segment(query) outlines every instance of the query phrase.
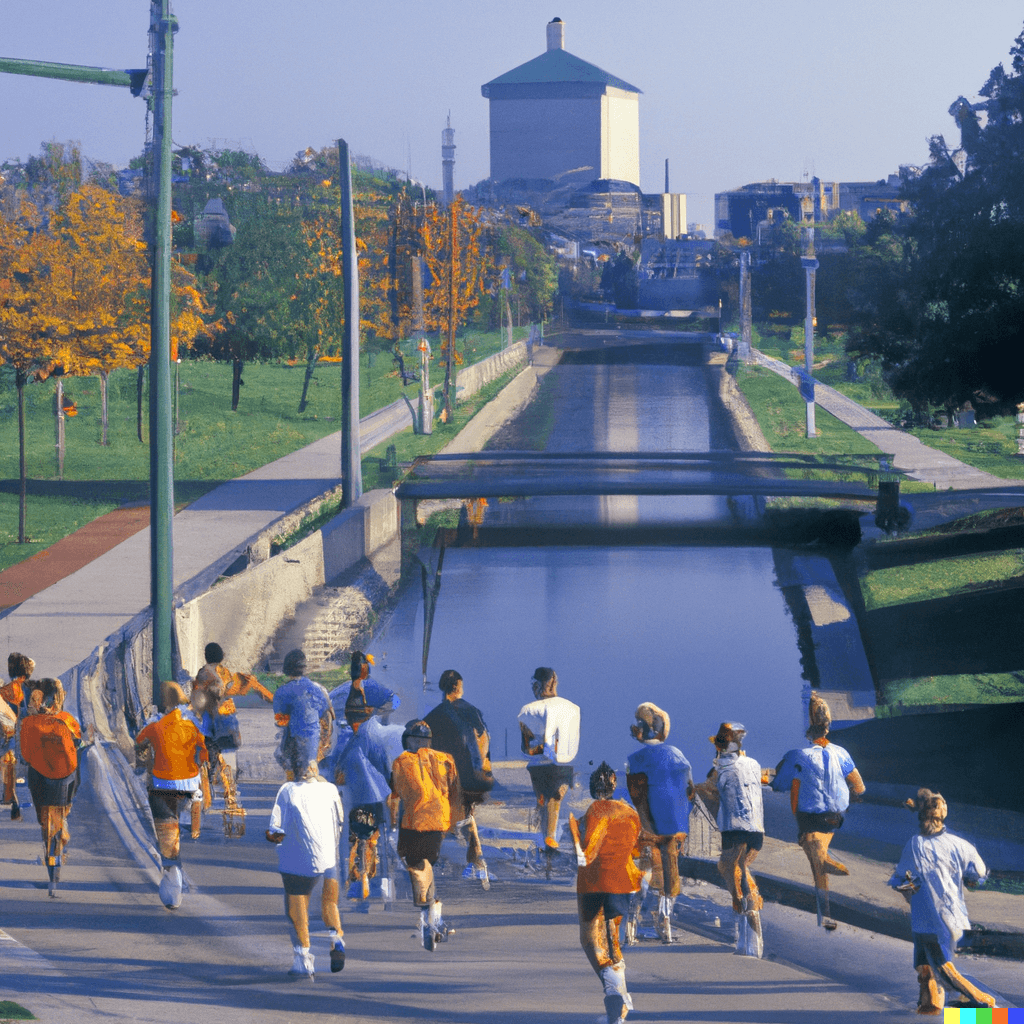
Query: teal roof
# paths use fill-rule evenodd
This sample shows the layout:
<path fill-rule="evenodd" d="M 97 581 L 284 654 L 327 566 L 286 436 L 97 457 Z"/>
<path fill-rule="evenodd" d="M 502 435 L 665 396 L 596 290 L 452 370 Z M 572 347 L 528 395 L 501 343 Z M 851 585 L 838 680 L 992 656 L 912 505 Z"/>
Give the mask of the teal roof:
<path fill-rule="evenodd" d="M 513 69 L 485 84 L 484 90 L 491 86 L 562 83 L 583 83 L 604 85 L 628 91 L 640 93 L 638 88 L 563 49 L 558 48 L 545 51 L 539 56 Z"/>

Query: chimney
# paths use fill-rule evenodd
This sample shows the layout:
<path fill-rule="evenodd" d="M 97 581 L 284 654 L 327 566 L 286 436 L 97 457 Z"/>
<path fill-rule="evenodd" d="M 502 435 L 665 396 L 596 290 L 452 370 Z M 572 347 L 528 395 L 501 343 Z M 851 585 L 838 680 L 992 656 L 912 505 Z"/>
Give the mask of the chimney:
<path fill-rule="evenodd" d="M 547 37 L 547 50 L 564 49 L 564 24 L 560 17 L 556 17 L 546 25 Z"/>

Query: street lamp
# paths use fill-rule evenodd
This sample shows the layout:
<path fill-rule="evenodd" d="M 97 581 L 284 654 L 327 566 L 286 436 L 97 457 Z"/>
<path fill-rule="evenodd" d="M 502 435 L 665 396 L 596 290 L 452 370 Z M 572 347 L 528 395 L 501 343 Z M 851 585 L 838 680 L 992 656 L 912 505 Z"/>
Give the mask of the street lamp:
<path fill-rule="evenodd" d="M 805 362 L 805 377 L 801 383 L 801 391 L 806 403 L 806 437 L 811 438 L 816 437 L 814 403 L 813 354 L 815 307 L 815 276 L 819 265 L 814 253 L 814 230 L 811 226 L 807 230 L 808 242 L 807 253 L 801 260 L 801 264 L 806 274 Z"/>

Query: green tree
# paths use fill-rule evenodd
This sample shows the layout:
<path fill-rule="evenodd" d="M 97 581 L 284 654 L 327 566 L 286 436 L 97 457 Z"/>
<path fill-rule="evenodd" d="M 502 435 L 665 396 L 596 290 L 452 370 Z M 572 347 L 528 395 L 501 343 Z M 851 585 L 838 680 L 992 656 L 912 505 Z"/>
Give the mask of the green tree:
<path fill-rule="evenodd" d="M 506 224 L 495 231 L 490 244 L 492 260 L 497 270 L 508 267 L 511 287 L 509 297 L 513 310 L 517 310 L 519 322 L 543 320 L 550 315 L 553 301 L 558 288 L 558 270 L 556 260 L 528 230 Z"/>
<path fill-rule="evenodd" d="M 861 307 L 867 314 L 852 345 L 856 352 L 881 356 L 895 391 L 918 406 L 928 402 L 954 408 L 969 399 L 977 403 L 1016 403 L 1024 399 L 1024 176 L 1024 31 L 1011 48 L 1011 71 L 997 65 L 980 91 L 983 101 L 973 105 L 960 96 L 949 109 L 961 133 L 961 147 L 952 151 L 942 135 L 930 139 L 931 162 L 918 177 L 906 180 L 904 190 L 914 212 L 874 239 L 870 256 L 881 279 L 866 287 Z"/>

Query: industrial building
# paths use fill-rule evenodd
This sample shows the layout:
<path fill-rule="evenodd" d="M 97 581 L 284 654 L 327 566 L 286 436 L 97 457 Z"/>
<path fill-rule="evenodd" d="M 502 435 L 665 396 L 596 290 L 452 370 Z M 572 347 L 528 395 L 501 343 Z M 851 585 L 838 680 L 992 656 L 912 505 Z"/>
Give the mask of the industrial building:
<path fill-rule="evenodd" d="M 547 48 L 543 54 L 482 85 L 482 95 L 489 100 L 490 132 L 490 178 L 498 183 L 512 179 L 545 179 L 559 182 L 569 174 L 583 181 L 610 179 L 639 185 L 639 89 L 564 49 L 564 23 L 557 17 L 546 26 Z"/>

